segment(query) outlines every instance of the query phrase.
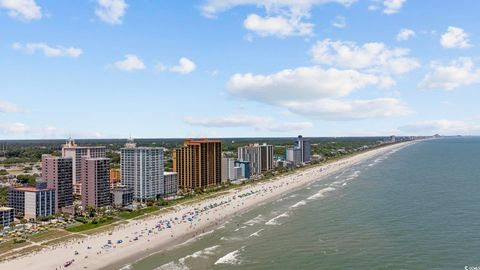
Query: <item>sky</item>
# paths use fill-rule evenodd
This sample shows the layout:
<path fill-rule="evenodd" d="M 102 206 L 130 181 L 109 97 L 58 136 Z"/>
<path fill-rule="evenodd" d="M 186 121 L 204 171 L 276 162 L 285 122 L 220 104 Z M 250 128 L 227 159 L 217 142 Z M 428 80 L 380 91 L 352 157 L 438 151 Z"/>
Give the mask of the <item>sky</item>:
<path fill-rule="evenodd" d="M 339 136 L 434 135 L 480 135 L 480 39 L 479 0 L 273 0 L 74 0 L 68 1 L 46 0 L 0 0 L 0 139 L 98 138 L 265 137 L 286 137 L 301 134 L 308 137 Z"/>

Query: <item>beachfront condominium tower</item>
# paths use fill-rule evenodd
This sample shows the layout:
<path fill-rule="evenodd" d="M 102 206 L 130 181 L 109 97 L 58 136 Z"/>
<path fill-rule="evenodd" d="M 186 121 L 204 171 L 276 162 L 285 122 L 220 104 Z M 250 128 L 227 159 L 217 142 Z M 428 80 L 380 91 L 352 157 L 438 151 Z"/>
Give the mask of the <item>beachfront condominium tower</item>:
<path fill-rule="evenodd" d="M 164 170 L 163 149 L 158 147 L 138 147 L 130 140 L 121 151 L 121 180 L 123 185 L 132 189 L 134 193 L 134 199 L 139 200 L 154 199 L 164 194 L 164 187 L 163 183 L 164 179 Z"/>
<path fill-rule="evenodd" d="M 182 147 L 175 149 L 173 153 L 173 171 L 178 173 L 179 189 L 186 193 L 193 190 L 196 188 L 206 188 L 216 186 L 221 184 L 222 166 L 221 167 L 222 153 L 222 141 L 218 140 L 198 139 L 186 139 Z"/>
<path fill-rule="evenodd" d="M 82 204 L 84 211 L 89 207 L 95 208 L 104 207 L 110 205 L 110 184 L 109 179 L 110 159 L 106 158 L 91 158 L 85 156 L 81 158 L 81 179 L 82 183 L 81 187 L 82 199 Z"/>
<path fill-rule="evenodd" d="M 301 162 L 304 163 L 309 163 L 311 160 L 311 145 L 309 140 L 304 138 L 302 138 L 304 137 L 300 135 L 297 137 L 296 144 L 296 148 L 300 149 L 301 155 Z"/>
<path fill-rule="evenodd" d="M 73 139 L 70 138 L 62 147 L 62 157 L 68 157 L 72 158 L 72 177 L 74 192 L 77 195 L 81 195 L 81 157 L 85 156 L 93 158 L 106 158 L 106 147 L 102 146 L 94 147 L 87 146 L 87 147 L 78 146 Z"/>
<path fill-rule="evenodd" d="M 250 164 L 250 170 L 253 175 L 258 175 L 273 169 L 273 146 L 265 144 L 259 145 L 261 144 L 251 144 L 251 145 L 240 147 L 238 149 L 238 160 L 243 161 L 248 161 Z"/>
<path fill-rule="evenodd" d="M 72 158 L 58 157 L 44 154 L 46 155 L 42 155 L 42 177 L 47 183 L 47 188 L 52 188 L 56 190 L 56 212 L 61 211 L 66 207 L 70 207 L 73 206 L 73 194 L 72 171 Z"/>

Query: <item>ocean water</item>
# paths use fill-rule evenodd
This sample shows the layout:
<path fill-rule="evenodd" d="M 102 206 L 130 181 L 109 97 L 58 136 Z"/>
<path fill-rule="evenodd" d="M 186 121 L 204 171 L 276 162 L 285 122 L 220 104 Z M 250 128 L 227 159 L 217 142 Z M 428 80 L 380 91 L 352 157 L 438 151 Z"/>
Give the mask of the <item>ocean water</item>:
<path fill-rule="evenodd" d="M 137 270 L 186 269 L 390 269 L 463 269 L 467 266 L 480 266 L 480 138 L 447 138 L 421 142 L 367 161 L 293 192 L 228 221 L 224 226 L 198 239 L 168 251 L 155 254 L 132 264 L 128 268 Z"/>

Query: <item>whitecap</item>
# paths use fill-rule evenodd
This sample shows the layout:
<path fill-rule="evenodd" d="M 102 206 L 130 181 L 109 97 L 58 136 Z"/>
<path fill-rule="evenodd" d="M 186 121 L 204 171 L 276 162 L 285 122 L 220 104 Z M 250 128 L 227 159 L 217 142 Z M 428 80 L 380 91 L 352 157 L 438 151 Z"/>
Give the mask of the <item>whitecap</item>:
<path fill-rule="evenodd" d="M 286 212 L 284 213 L 283 213 L 274 218 L 270 219 L 269 221 L 264 224 L 269 225 L 279 225 L 279 222 L 278 224 L 277 219 L 284 217 L 288 217 L 289 216 L 287 212 Z"/>
<path fill-rule="evenodd" d="M 325 188 L 320 190 L 315 194 L 309 197 L 308 196 L 308 200 L 312 200 L 317 199 L 323 197 L 325 193 L 330 192 L 336 190 L 334 187 L 327 187 Z"/>
<path fill-rule="evenodd" d="M 213 264 L 217 265 L 220 264 L 224 264 L 237 265 L 241 263 L 241 261 L 239 257 L 241 253 L 241 249 L 242 251 L 244 247 L 241 247 L 243 248 L 231 252 L 220 258 Z"/>
<path fill-rule="evenodd" d="M 256 224 L 258 224 L 264 221 L 264 219 L 260 213 L 259 215 L 252 219 L 244 223 L 245 225 L 252 226 Z"/>
<path fill-rule="evenodd" d="M 119 269 L 120 270 L 128 270 L 132 269 L 132 265 L 130 264 L 128 264 Z"/>
<path fill-rule="evenodd" d="M 264 230 L 263 228 L 261 229 L 256 232 L 252 233 L 249 237 L 249 238 L 255 236 L 259 237 L 260 236 L 259 233 Z"/>
<path fill-rule="evenodd" d="M 306 205 L 308 203 L 304 200 L 302 200 L 298 202 L 291 206 L 289 207 L 292 208 L 296 208 L 300 206 Z"/>

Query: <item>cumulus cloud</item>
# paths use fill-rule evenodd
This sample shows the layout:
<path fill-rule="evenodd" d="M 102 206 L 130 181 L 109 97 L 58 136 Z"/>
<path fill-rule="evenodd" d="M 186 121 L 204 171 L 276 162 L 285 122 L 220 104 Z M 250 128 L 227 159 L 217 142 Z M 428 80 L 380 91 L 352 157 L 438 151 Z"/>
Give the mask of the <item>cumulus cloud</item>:
<path fill-rule="evenodd" d="M 312 67 L 301 67 L 294 69 L 286 69 L 270 75 L 236 74 L 231 77 L 227 85 L 229 93 L 238 97 L 260 101 L 272 104 L 280 104 L 288 101 L 292 99 L 305 100 L 340 97 L 346 96 L 356 90 L 369 86 L 381 86 L 385 83 L 383 78 L 370 74 L 366 74 L 353 70 L 339 70 L 334 68 L 326 69 L 316 66 Z"/>
<path fill-rule="evenodd" d="M 45 43 L 28 43 L 24 44 L 18 43 L 13 43 L 11 47 L 15 50 L 21 51 L 27 54 L 33 54 L 38 51 L 42 52 L 46 57 L 65 57 L 76 58 L 80 57 L 83 52 L 82 49 L 73 47 L 51 46 Z"/>
<path fill-rule="evenodd" d="M 7 101 L 1 100 L 0 101 L 0 113 L 11 113 L 23 111 L 15 104 Z"/>
<path fill-rule="evenodd" d="M 440 41 L 441 45 L 445 48 L 459 48 L 463 49 L 472 47 L 472 46 L 469 39 L 469 35 L 461 28 L 450 26 L 447 30 L 441 37 Z"/>
<path fill-rule="evenodd" d="M 322 119 L 333 120 L 345 120 L 401 116 L 412 113 L 410 109 L 399 100 L 390 98 L 371 100 L 346 100 L 342 99 L 355 91 L 369 86 L 380 87 L 391 84 L 390 79 L 374 75 L 362 73 L 354 70 L 340 70 L 333 68 L 325 69 L 315 66 L 313 67 L 302 67 L 294 69 L 286 69 L 270 75 L 236 74 L 231 77 L 227 85 L 227 89 L 230 94 L 236 97 L 259 102 L 288 109 L 292 113 L 311 116 Z"/>
<path fill-rule="evenodd" d="M 405 4 L 406 0 L 387 0 L 383 1 L 384 8 L 383 12 L 386 14 L 394 14 L 399 12 L 403 6 Z"/>
<path fill-rule="evenodd" d="M 480 125 L 478 121 L 468 120 L 453 120 L 441 119 L 439 120 L 433 120 L 417 122 L 404 125 L 399 127 L 399 130 L 409 134 L 416 135 L 431 135 L 435 134 L 448 135 L 480 135 Z"/>
<path fill-rule="evenodd" d="M 124 60 L 121 60 L 114 63 L 114 65 L 117 69 L 125 71 L 130 71 L 141 70 L 145 69 L 145 65 L 141 59 L 137 56 L 133 54 L 126 54 Z"/>
<path fill-rule="evenodd" d="M 419 85 L 420 88 L 427 89 L 434 89 L 453 90 L 459 87 L 480 83 L 480 69 L 475 67 L 473 60 L 469 58 L 460 58 L 454 61 L 453 61 L 446 65 L 443 65 L 437 62 L 433 62 L 431 65 L 431 71 L 427 73 Z"/>
<path fill-rule="evenodd" d="M 308 36 L 312 34 L 313 30 L 313 24 L 305 22 L 305 19 L 310 17 L 310 12 L 313 6 L 330 3 L 337 3 L 346 6 L 353 4 L 357 0 L 304 0 L 300 1 L 290 0 L 207 0 L 201 7 L 202 12 L 206 17 L 211 18 L 222 12 L 236 7 L 249 5 L 258 7 L 265 10 L 266 16 L 260 16 L 256 14 L 250 14 L 244 22 L 245 28 L 261 36 L 275 36 L 279 37 L 296 36 Z"/>
<path fill-rule="evenodd" d="M 115 24 L 122 24 L 122 18 L 125 14 L 128 6 L 124 0 L 97 0 L 97 8 L 95 9 L 95 13 L 103 22 L 114 25 Z"/>
<path fill-rule="evenodd" d="M 35 20 L 41 19 L 42 17 L 41 7 L 37 5 L 36 0 L 0 0 L 0 8 L 8 10 L 8 15 L 13 18 L 15 18 L 26 21 Z"/>
<path fill-rule="evenodd" d="M 399 41 L 406 41 L 413 37 L 415 37 L 416 33 L 413 30 L 405 28 L 402 28 L 399 33 L 398 33 L 396 38 L 398 42 Z"/>
<path fill-rule="evenodd" d="M 228 115 L 230 116 L 216 117 L 218 118 L 194 117 L 186 117 L 183 121 L 189 124 L 206 127 L 227 128 L 225 127 L 247 127 L 262 131 L 279 132 L 283 132 L 308 129 L 314 126 L 311 122 L 291 122 L 277 123 L 274 119 L 270 117 L 266 117 L 250 115 Z"/>
<path fill-rule="evenodd" d="M 290 102 L 286 104 L 286 107 L 296 114 L 306 115 L 328 120 L 352 120 L 376 118 L 383 118 L 409 115 L 415 112 L 398 99 L 394 98 L 378 98 L 380 99 L 364 100 L 343 100 L 325 99 L 308 102 Z"/>
<path fill-rule="evenodd" d="M 185 57 L 183 57 L 179 59 L 178 65 L 170 67 L 164 65 L 160 63 L 155 66 L 156 70 L 160 72 L 167 71 L 169 71 L 182 74 L 188 74 L 192 72 L 196 69 L 196 64 L 191 60 Z"/>
<path fill-rule="evenodd" d="M 346 22 L 346 18 L 342 16 L 337 16 L 332 22 L 332 26 L 336 27 L 337 28 L 345 28 L 347 24 Z"/>
<path fill-rule="evenodd" d="M 415 58 L 409 57 L 410 51 L 404 48 L 389 48 L 383 43 L 376 42 L 366 43 L 360 46 L 354 42 L 346 41 L 333 41 L 329 39 L 325 39 L 316 43 L 313 47 L 311 51 L 314 61 L 319 64 L 339 67 L 344 68 L 362 69 L 371 72 L 376 72 L 390 74 L 403 74 L 419 67 L 419 63 Z"/>
<path fill-rule="evenodd" d="M 261 36 L 277 36 L 283 38 L 289 36 L 307 36 L 312 35 L 313 29 L 313 24 L 309 23 L 305 23 L 298 20 L 298 18 L 287 18 L 280 16 L 272 16 L 262 17 L 256 14 L 251 14 L 244 20 L 244 27 L 249 30 L 256 33 Z"/>

